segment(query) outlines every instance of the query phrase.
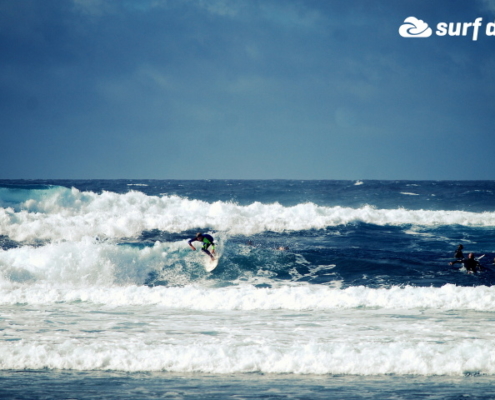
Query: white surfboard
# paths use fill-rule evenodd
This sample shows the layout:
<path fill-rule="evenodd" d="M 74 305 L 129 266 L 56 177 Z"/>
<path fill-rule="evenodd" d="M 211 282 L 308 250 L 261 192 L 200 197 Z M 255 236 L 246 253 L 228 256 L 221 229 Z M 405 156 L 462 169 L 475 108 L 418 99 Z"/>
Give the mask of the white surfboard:
<path fill-rule="evenodd" d="M 217 267 L 218 263 L 218 258 L 216 258 L 213 260 L 212 261 L 209 257 L 205 263 L 205 269 L 207 272 L 211 272 L 212 271 Z"/>

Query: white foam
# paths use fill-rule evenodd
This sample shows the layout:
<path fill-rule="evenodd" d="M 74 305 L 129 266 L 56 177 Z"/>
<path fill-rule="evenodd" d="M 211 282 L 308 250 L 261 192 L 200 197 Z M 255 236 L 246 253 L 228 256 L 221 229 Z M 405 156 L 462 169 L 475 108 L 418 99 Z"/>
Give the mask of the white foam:
<path fill-rule="evenodd" d="M 111 271 L 116 271 L 114 266 L 105 272 L 103 276 L 96 274 L 92 276 L 85 273 L 94 266 L 89 265 L 85 271 L 79 272 L 76 267 L 72 270 L 59 271 L 48 267 L 44 275 L 51 275 L 53 282 L 30 280 L 21 283 L 4 279 L 0 287 L 0 305 L 25 304 L 50 304 L 80 301 L 114 307 L 119 306 L 153 305 L 171 309 L 186 309 L 202 311 L 213 310 L 323 310 L 371 308 L 402 310 L 421 309 L 495 311 L 495 288 L 482 286 L 472 287 L 459 287 L 449 284 L 439 288 L 427 287 L 416 287 L 368 288 L 363 286 L 351 287 L 343 289 L 318 285 L 294 284 L 286 284 L 272 288 L 258 288 L 248 284 L 221 288 L 191 285 L 180 287 L 171 287 L 159 286 L 150 288 L 146 286 L 102 283 L 102 281 L 112 282 L 133 279 L 142 279 L 136 270 L 137 278 L 117 272 L 112 276 Z M 125 276 L 117 279 L 118 274 Z M 198 266 L 198 273 L 202 267 Z"/>
<path fill-rule="evenodd" d="M 393 209 L 379 209 L 369 206 L 359 208 L 318 206 L 312 203 L 305 203 L 290 207 L 286 207 L 279 204 L 264 204 L 257 202 L 244 206 L 231 202 L 220 202 L 208 203 L 203 201 L 186 199 L 176 196 L 148 196 L 140 192 L 131 191 L 125 194 L 82 192 L 76 189 L 56 188 L 37 194 L 17 205 L 0 208 L 0 231 L 16 241 L 61 240 L 79 240 L 87 236 L 94 236 L 118 238 L 135 236 L 146 230 L 157 229 L 170 232 L 179 232 L 200 227 L 209 227 L 217 231 L 224 231 L 233 234 L 254 234 L 266 231 L 280 232 L 322 228 L 357 222 L 362 222 L 380 225 L 399 225 L 408 224 L 430 226 L 458 224 L 468 226 L 495 226 L 495 212 L 478 213 L 461 211 L 440 211 Z"/>
<path fill-rule="evenodd" d="M 141 249 L 129 246 L 120 246 L 109 243 L 102 243 L 86 238 L 79 242 L 71 242 L 51 243 L 41 247 L 24 246 L 7 250 L 0 250 L 0 282 L 10 282 L 24 284 L 44 283 L 55 286 L 59 284 L 80 286 L 137 283 L 143 283 L 148 273 L 154 269 L 161 268 L 166 262 L 171 244 L 167 245 L 157 242 L 154 246 Z"/>
<path fill-rule="evenodd" d="M 86 344 L 80 339 L 67 340 L 60 343 L 45 343 L 38 341 L 16 343 L 0 342 L 0 369 L 22 370 L 49 369 L 136 371 L 157 371 L 219 373 L 246 373 L 253 372 L 282 374 L 344 374 L 367 375 L 387 374 L 408 375 L 461 375 L 471 372 L 493 375 L 495 371 L 494 341 L 478 340 L 467 340 L 452 344 L 396 342 L 386 343 L 312 343 L 268 344 L 216 343 L 193 343 L 170 345 L 160 345 L 159 341 L 150 344 L 131 338 L 119 343 L 95 340 Z"/>
<path fill-rule="evenodd" d="M 238 314 L 230 312 L 202 313 L 196 314 L 179 310 L 176 314 L 141 307 L 132 309 L 120 307 L 114 312 L 104 308 L 87 310 L 76 306 L 51 311 L 41 308 L 35 311 L 30 306 L 23 312 L 18 311 L 15 323 L 6 325 L 2 333 L 5 340 L 0 341 L 0 370 L 45 369 L 198 372 L 227 374 L 254 372 L 284 374 L 342 374 L 375 375 L 379 374 L 460 375 L 467 373 L 495 374 L 495 339 L 490 329 L 490 323 L 475 315 L 449 319 L 449 314 L 434 314 L 428 317 L 418 313 L 382 314 L 373 311 L 293 313 L 254 312 Z"/>

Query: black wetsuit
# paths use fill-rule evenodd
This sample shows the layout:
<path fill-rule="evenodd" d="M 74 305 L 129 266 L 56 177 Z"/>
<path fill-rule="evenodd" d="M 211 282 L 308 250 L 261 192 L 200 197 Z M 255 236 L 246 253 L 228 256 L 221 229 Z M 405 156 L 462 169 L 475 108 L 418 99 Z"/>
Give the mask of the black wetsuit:
<path fill-rule="evenodd" d="M 190 240 L 189 241 L 189 245 L 192 245 L 192 242 L 197 241 L 199 241 L 203 243 L 202 251 L 211 256 L 211 254 L 208 249 L 211 245 L 213 250 L 215 249 L 214 238 L 210 235 L 206 234 L 202 234 L 202 239 L 194 238 Z"/>
<path fill-rule="evenodd" d="M 468 272 L 476 272 L 477 269 L 481 269 L 481 265 L 480 264 L 476 259 L 472 258 L 468 258 L 461 261 Z"/>

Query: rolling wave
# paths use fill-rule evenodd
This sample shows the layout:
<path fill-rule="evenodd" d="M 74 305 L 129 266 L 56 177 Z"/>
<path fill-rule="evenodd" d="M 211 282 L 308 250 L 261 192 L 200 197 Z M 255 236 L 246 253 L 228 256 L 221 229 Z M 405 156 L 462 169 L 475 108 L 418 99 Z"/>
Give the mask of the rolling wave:
<path fill-rule="evenodd" d="M 210 229 L 236 234 L 250 235 L 267 231 L 280 232 L 318 229 L 360 222 L 378 225 L 415 225 L 428 226 L 457 225 L 479 227 L 495 227 L 495 212 L 475 212 L 436 210 L 380 209 L 367 205 L 357 208 L 337 206 L 332 207 L 320 206 L 313 203 L 303 203 L 292 206 L 284 206 L 278 203 L 266 204 L 258 202 L 242 206 L 232 202 L 217 201 L 209 203 L 201 200 L 193 200 L 177 196 L 151 196 L 136 191 L 120 194 L 109 192 L 95 193 L 57 187 L 43 190 L 21 190 L 1 189 L 0 230 L 12 240 L 21 242 L 69 240 L 78 241 L 85 237 L 105 237 L 116 238 L 135 237 L 144 231 L 156 229 L 168 232 L 181 232 L 206 227 Z"/>
<path fill-rule="evenodd" d="M 306 310 L 319 311 L 355 309 L 412 310 L 467 310 L 487 312 L 495 312 L 495 288 L 486 286 L 464 287 L 448 284 L 438 288 L 430 287 L 396 286 L 389 288 L 370 288 L 362 286 L 356 286 L 340 289 L 321 285 L 295 284 L 285 284 L 278 287 L 262 288 L 246 283 L 235 286 L 221 287 L 206 287 L 198 285 L 188 285 L 181 287 L 169 287 L 161 286 L 151 287 L 134 285 L 118 286 L 63 284 L 53 285 L 41 282 L 30 285 L 22 285 L 3 282 L 0 288 L 0 305 L 26 304 L 31 305 L 84 302 L 112 307 L 133 306 L 157 306 L 164 309 L 207 311 L 222 310 L 241 310 L 245 311 L 260 310 L 287 310 L 302 311 Z"/>

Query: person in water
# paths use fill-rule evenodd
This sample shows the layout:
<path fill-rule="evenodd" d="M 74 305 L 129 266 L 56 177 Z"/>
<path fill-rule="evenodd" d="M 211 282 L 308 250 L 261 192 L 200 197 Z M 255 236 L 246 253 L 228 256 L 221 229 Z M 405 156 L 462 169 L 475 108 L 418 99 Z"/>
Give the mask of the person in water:
<path fill-rule="evenodd" d="M 453 265 L 458 263 L 462 263 L 468 272 L 469 273 L 473 273 L 477 271 L 478 270 L 482 270 L 482 268 L 479 262 L 475 258 L 474 254 L 470 252 L 467 259 L 464 259 L 451 262 L 450 263 L 449 265 Z"/>
<path fill-rule="evenodd" d="M 464 245 L 460 244 L 457 249 L 454 255 L 454 258 L 458 259 L 456 260 L 464 259 L 464 256 L 462 250 L 463 250 L 463 246 Z"/>
<path fill-rule="evenodd" d="M 188 243 L 192 250 L 196 250 L 196 249 L 192 244 L 192 242 L 197 241 L 203 243 L 202 249 L 201 250 L 211 257 L 212 261 L 214 260 L 215 249 L 214 238 L 210 235 L 199 232 L 200 233 L 197 233 L 195 238 L 190 239 Z M 211 245 L 211 252 L 208 250 Z"/>

